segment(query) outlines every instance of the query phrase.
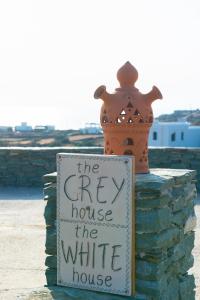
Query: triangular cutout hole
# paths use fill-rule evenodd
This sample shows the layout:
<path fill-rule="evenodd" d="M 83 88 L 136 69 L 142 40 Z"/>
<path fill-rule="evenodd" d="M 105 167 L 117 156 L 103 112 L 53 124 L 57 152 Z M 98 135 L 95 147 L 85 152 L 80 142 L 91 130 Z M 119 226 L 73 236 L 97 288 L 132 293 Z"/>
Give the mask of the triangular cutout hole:
<path fill-rule="evenodd" d="M 127 122 L 128 123 L 130 124 L 134 122 L 133 121 L 130 117 Z"/>
<path fill-rule="evenodd" d="M 121 123 L 120 117 L 119 119 L 118 117 L 115 121 L 116 125 L 117 124 Z"/>
<path fill-rule="evenodd" d="M 126 115 L 126 113 L 123 109 L 120 114 L 121 115 Z"/>
<path fill-rule="evenodd" d="M 133 106 L 130 101 L 127 106 L 127 108 L 133 108 Z"/>
<path fill-rule="evenodd" d="M 135 115 L 139 116 L 140 114 L 138 110 L 136 108 L 134 115 Z"/>

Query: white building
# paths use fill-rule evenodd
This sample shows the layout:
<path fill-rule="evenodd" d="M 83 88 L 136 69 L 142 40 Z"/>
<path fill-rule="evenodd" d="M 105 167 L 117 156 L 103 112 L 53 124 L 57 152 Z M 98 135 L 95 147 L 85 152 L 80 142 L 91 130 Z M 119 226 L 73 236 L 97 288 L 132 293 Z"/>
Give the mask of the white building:
<path fill-rule="evenodd" d="M 3 133 L 8 133 L 13 132 L 13 128 L 10 126 L 0 126 L 0 132 Z"/>
<path fill-rule="evenodd" d="M 51 132 L 55 130 L 55 126 L 53 125 L 36 125 L 34 129 L 34 131 L 39 132 Z"/>
<path fill-rule="evenodd" d="M 173 147 L 200 147 L 200 126 L 191 126 L 190 123 L 186 122 L 163 122 L 155 121 L 152 126 L 150 130 L 149 137 L 149 146 L 155 146 L 160 147 L 158 146 Z"/>
<path fill-rule="evenodd" d="M 82 134 L 102 134 L 102 128 L 101 128 L 99 123 L 86 123 L 84 128 L 81 128 L 80 130 Z"/>
<path fill-rule="evenodd" d="M 28 126 L 26 122 L 22 122 L 21 125 L 15 126 L 15 131 L 20 132 L 29 132 L 33 130 L 32 128 L 33 127 L 29 125 Z"/>

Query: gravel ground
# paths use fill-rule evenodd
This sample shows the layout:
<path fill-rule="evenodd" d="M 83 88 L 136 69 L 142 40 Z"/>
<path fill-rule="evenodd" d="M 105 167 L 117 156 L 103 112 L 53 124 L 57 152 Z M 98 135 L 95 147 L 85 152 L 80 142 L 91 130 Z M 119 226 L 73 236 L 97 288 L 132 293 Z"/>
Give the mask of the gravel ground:
<path fill-rule="evenodd" d="M 44 263 L 45 259 L 45 225 L 43 216 L 44 206 L 44 201 L 42 200 L 41 191 L 35 190 L 31 190 L 31 197 L 30 196 L 30 191 L 26 190 L 24 194 L 22 189 L 21 192 L 21 200 L 10 200 L 9 202 L 5 189 L 4 194 L 4 201 L 2 194 L 0 197 L 0 264 L 0 299 L 5 300 L 23 299 L 19 295 L 27 295 L 33 290 L 38 290 L 43 287 L 46 283 L 44 271 L 45 271 L 45 267 Z M 199 196 L 196 207 L 197 222 L 195 243 L 195 247 L 193 252 L 195 260 L 194 266 L 190 271 L 194 273 L 196 282 L 196 299 L 200 300 L 200 196 Z M 18 195 L 16 190 L 15 193 L 15 199 L 20 199 L 19 193 L 18 189 Z M 32 197 L 35 200 L 23 201 L 29 199 Z M 39 198 L 41 200 L 34 201 Z M 46 297 L 40 299 L 47 299 Z"/>
<path fill-rule="evenodd" d="M 15 199 L 19 199 L 19 194 L 23 200 L 8 200 L 11 190 L 9 189 L 7 194 L 5 188 L 4 193 L 7 200 L 0 200 L 0 283 L 0 299 L 5 300 L 13 300 L 19 298 L 16 296 L 29 290 L 44 286 L 46 283 L 44 271 L 45 267 L 44 263 L 45 259 L 45 225 L 43 216 L 44 206 L 44 201 L 40 200 L 36 201 L 36 199 L 42 199 L 41 191 L 25 189 L 26 190 L 19 189 L 15 190 Z M 28 199 L 33 199 L 35 200 L 23 201 Z M 2 199 L 2 193 L 0 198 Z"/>
<path fill-rule="evenodd" d="M 195 212 L 197 217 L 197 223 L 195 231 L 195 246 L 193 251 L 194 261 L 194 265 L 192 269 L 191 268 L 190 273 L 193 273 L 195 277 L 196 289 L 196 300 L 200 300 L 200 195 L 198 195 L 198 197 L 195 208 Z"/>

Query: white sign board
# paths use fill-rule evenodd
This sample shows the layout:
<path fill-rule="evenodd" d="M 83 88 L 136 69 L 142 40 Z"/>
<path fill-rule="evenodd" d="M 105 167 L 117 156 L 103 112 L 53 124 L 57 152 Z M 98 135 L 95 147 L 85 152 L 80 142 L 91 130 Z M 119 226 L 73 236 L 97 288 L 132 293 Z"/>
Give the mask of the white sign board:
<path fill-rule="evenodd" d="M 132 279 L 134 260 L 133 237 L 133 197 L 133 185 L 132 158 L 127 156 L 82 155 L 70 154 L 58 154 L 57 159 L 58 180 L 57 187 L 57 259 L 58 262 L 57 271 L 58 285 L 68 286 L 78 288 L 94 290 L 125 295 L 127 296 L 132 294 L 133 279 Z"/>

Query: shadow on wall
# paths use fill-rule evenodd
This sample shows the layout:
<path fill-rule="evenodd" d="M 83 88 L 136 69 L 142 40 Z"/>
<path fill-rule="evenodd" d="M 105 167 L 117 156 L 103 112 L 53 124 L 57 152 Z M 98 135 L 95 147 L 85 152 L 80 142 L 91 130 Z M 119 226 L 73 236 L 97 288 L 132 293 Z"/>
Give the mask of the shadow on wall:
<path fill-rule="evenodd" d="M 104 293 L 92 291 L 82 289 L 63 287 L 53 286 L 49 286 L 47 287 L 52 298 L 51 299 L 76 299 L 87 299 L 91 300 L 95 298 L 95 299 L 100 300 L 106 300 L 104 299 L 111 300 L 122 300 L 126 298 L 128 298 L 119 295 L 109 294 L 109 295 Z M 135 300 L 136 298 L 132 296 L 133 297 L 128 297 L 129 300 Z"/>

